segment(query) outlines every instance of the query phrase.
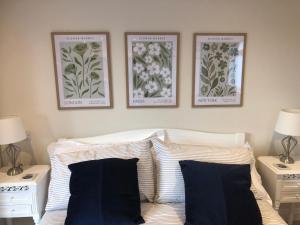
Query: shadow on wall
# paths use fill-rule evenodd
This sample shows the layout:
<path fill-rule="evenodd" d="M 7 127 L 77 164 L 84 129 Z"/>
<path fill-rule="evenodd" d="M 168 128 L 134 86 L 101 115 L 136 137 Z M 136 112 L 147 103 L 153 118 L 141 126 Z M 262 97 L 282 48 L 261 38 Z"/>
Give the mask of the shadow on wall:
<path fill-rule="evenodd" d="M 246 143 L 248 143 L 251 147 L 254 152 L 255 157 L 256 156 L 260 156 L 258 155 L 256 155 L 256 150 L 254 146 L 255 146 L 255 139 L 253 135 L 249 133 L 246 133 L 246 138 L 245 136 Z"/>
<path fill-rule="evenodd" d="M 47 163 L 48 154 L 46 152 L 45 146 L 52 142 L 56 139 L 53 135 L 48 117 L 46 115 L 40 114 L 32 114 L 24 116 L 24 122 L 29 121 L 28 127 L 29 133 L 28 137 L 32 154 L 37 163 L 42 164 Z M 61 129 L 65 129 L 63 125 Z"/>

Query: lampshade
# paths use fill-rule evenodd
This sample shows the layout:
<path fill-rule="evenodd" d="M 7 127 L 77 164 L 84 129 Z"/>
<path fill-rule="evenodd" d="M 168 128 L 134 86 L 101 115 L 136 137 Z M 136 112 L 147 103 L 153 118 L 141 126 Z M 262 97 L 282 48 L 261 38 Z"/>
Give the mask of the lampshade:
<path fill-rule="evenodd" d="M 284 109 L 280 111 L 279 115 L 275 129 L 275 131 L 281 134 L 289 136 L 300 136 L 300 109 Z"/>
<path fill-rule="evenodd" d="M 15 116 L 9 116 L 7 117 L 0 117 L 0 145 L 5 145 L 15 143 L 23 140 L 26 139 L 26 135 L 22 122 L 20 118 Z"/>

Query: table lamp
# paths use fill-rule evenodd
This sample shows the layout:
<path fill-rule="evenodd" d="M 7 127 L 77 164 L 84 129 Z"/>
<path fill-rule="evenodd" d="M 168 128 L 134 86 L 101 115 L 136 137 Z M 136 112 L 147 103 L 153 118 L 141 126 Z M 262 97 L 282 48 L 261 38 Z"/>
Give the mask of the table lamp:
<path fill-rule="evenodd" d="M 290 154 L 296 146 L 297 144 L 297 139 L 294 137 L 300 136 L 300 109 L 284 109 L 280 111 L 275 129 L 275 131 L 281 134 L 285 135 L 286 136 L 282 139 L 281 143 L 283 147 L 284 151 L 280 156 L 280 160 L 286 164 L 290 164 L 294 163 L 294 159 L 290 156 Z"/>
<path fill-rule="evenodd" d="M 23 172 L 21 165 L 17 165 L 17 159 L 20 152 L 20 148 L 14 144 L 25 139 L 26 139 L 26 135 L 22 122 L 20 118 L 15 116 L 10 116 L 6 117 L 0 117 L 0 145 L 8 145 L 5 149 L 6 152 L 11 163 L 12 167 L 8 169 L 7 174 L 7 175 L 12 176 L 19 174 Z"/>

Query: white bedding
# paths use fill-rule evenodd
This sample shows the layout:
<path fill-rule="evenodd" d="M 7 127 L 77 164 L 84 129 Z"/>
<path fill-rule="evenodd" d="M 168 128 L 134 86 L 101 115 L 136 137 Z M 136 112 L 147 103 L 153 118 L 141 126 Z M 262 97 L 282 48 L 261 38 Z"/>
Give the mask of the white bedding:
<path fill-rule="evenodd" d="M 62 140 L 53 144 L 56 150 L 64 150 L 64 144 L 68 145 L 68 141 L 72 145 L 76 142 L 91 144 L 99 144 L 132 142 L 142 140 L 150 136 L 154 133 L 159 131 L 162 132 L 163 140 L 179 144 L 201 144 L 233 147 L 244 146 L 245 142 L 245 133 L 240 133 L 226 134 L 201 132 L 177 129 L 146 129 L 144 130 L 136 130 L 110 134 L 96 137 L 68 140 Z M 145 225 L 180 225 L 184 224 L 185 217 L 184 210 L 184 203 L 164 204 L 142 203 L 142 215 L 146 222 Z M 262 186 L 260 178 L 254 166 L 254 173 L 251 174 L 253 184 L 255 187 L 256 196 L 259 196 L 257 201 L 261 211 L 264 225 L 287 225 L 273 208 L 270 203 L 270 198 Z M 67 211 L 65 210 L 60 210 L 56 211 L 47 211 L 43 217 L 40 225 L 63 225 L 65 220 Z"/>
<path fill-rule="evenodd" d="M 142 203 L 142 215 L 146 222 L 145 225 L 180 225 L 184 224 L 185 217 L 184 214 L 184 203 L 170 204 L 164 204 Z M 263 200 L 257 200 L 258 204 L 262 214 L 263 220 L 263 225 L 287 225 L 283 220 L 267 201 Z M 65 220 L 67 211 L 65 210 L 60 210 L 58 211 L 50 211 L 46 212 L 42 219 L 41 225 L 63 225 Z"/>

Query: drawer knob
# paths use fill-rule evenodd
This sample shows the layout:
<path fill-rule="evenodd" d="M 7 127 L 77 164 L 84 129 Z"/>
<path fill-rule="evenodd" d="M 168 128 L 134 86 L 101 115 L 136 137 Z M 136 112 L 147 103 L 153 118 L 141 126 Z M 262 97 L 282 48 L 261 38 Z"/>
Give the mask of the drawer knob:
<path fill-rule="evenodd" d="M 10 200 L 13 200 L 14 198 L 14 196 L 11 196 Z"/>
<path fill-rule="evenodd" d="M 15 209 L 12 209 L 11 212 L 15 212 Z"/>

